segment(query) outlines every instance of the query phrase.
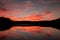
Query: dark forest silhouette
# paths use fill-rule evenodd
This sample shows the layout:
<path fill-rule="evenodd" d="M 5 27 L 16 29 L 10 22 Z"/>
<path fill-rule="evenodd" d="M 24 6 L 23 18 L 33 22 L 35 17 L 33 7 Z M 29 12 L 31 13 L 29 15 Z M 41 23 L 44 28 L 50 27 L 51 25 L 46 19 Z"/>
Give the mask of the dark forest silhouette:
<path fill-rule="evenodd" d="M 30 26 L 38 26 L 47 27 L 51 27 L 55 28 L 60 29 L 59 25 L 60 27 L 60 18 L 55 20 L 47 21 L 12 21 L 11 19 L 3 17 L 0 17 L 0 31 L 8 30 L 9 29 L 14 26 L 24 26 L 22 27 L 27 26 L 27 27 Z"/>

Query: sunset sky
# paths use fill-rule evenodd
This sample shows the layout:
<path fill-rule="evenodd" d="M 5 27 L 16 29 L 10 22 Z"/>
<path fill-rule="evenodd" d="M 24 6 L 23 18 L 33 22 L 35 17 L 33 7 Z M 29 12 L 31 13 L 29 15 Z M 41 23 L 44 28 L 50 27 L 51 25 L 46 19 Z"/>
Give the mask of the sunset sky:
<path fill-rule="evenodd" d="M 60 0 L 0 0 L 0 1 L 3 5 L 3 8 L 7 9 L 5 10 L 7 11 L 0 11 L 1 12 L 0 15 L 0 16 L 9 17 L 13 19 L 14 20 L 16 20 L 17 17 L 17 20 L 22 20 L 19 18 L 22 18 L 24 20 L 34 20 L 32 21 L 39 19 L 37 20 L 41 20 L 44 19 L 42 20 L 47 20 L 56 19 L 60 17 Z M 33 17 L 37 17 L 38 18 L 33 19 Z M 40 17 L 38 17 L 38 16 L 39 16 Z M 41 18 L 42 16 L 42 19 Z"/>
<path fill-rule="evenodd" d="M 18 21 L 23 21 L 27 20 L 30 21 L 34 21 L 47 20 L 53 20 L 59 18 L 60 18 L 60 0 L 0 0 L 0 3 L 3 3 L 1 4 L 0 5 L 0 18 L 1 16 L 4 17 L 10 18 L 11 20 Z M 19 26 L 14 27 L 16 26 L 13 27 L 9 30 L 4 31 L 0 31 L 0 40 L 60 40 L 60 30 L 50 27 L 46 27 L 36 26 L 31 26 L 25 27 L 27 26 L 23 27 L 21 26 L 17 27 Z M 5 9 L 7 10 L 4 10 Z"/>

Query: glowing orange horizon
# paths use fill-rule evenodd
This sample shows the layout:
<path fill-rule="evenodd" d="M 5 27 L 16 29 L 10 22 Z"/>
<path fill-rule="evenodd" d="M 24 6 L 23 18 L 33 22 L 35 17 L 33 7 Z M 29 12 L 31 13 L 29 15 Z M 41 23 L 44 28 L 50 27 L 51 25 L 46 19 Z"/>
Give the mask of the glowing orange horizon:
<path fill-rule="evenodd" d="M 25 17 L 22 17 L 18 18 L 15 16 L 7 16 L 9 15 L 3 16 L 9 18 L 12 20 L 17 21 L 35 21 L 46 20 L 46 18 L 42 17 L 45 15 L 36 15 L 39 13 L 37 12 L 38 13 L 34 12 L 29 15 Z M 9 30 L 13 30 L 11 31 L 18 29 L 22 31 L 23 31 L 36 34 L 36 33 L 41 32 L 44 27 L 33 26 L 23 27 L 16 27 L 18 26 L 12 28 Z M 13 11 L 10 11 L 2 12 L 4 14 L 10 13 L 11 12 L 12 13 L 13 12 L 13 13 L 16 11 L 15 9 L 14 12 Z M 52 18 L 52 15 L 50 14 L 45 14 L 50 18 L 48 19 Z M 49 30 L 48 32 L 49 36 L 51 34 Z M 19 13 L 21 13 L 20 11 Z"/>

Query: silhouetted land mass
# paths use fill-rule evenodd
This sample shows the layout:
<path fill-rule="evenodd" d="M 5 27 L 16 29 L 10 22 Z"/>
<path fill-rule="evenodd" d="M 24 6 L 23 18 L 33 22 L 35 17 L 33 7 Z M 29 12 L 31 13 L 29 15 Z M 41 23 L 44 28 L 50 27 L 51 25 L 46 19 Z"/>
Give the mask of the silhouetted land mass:
<path fill-rule="evenodd" d="M 51 27 L 55 28 L 60 29 L 59 25 L 60 27 L 60 18 L 55 20 L 47 21 L 12 21 L 11 19 L 3 17 L 0 17 L 0 31 L 8 30 L 9 29 L 14 26 L 22 26 L 23 27 L 28 26 L 26 27 L 31 26 L 38 26 L 47 27 Z"/>

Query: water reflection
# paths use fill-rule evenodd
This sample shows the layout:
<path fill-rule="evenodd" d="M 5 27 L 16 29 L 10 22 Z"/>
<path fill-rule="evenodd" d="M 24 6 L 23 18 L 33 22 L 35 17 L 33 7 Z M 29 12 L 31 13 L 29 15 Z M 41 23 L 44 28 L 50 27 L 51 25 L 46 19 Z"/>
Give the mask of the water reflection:
<path fill-rule="evenodd" d="M 4 32 L 0 31 L 0 40 L 56 40 L 60 39 L 60 35 L 59 37 L 60 33 L 60 30 L 59 30 L 52 28 L 48 27 L 44 27 L 32 26 L 24 27 L 20 26 L 22 27 L 17 26 L 16 27 L 12 27 L 10 30 L 2 31 Z"/>

